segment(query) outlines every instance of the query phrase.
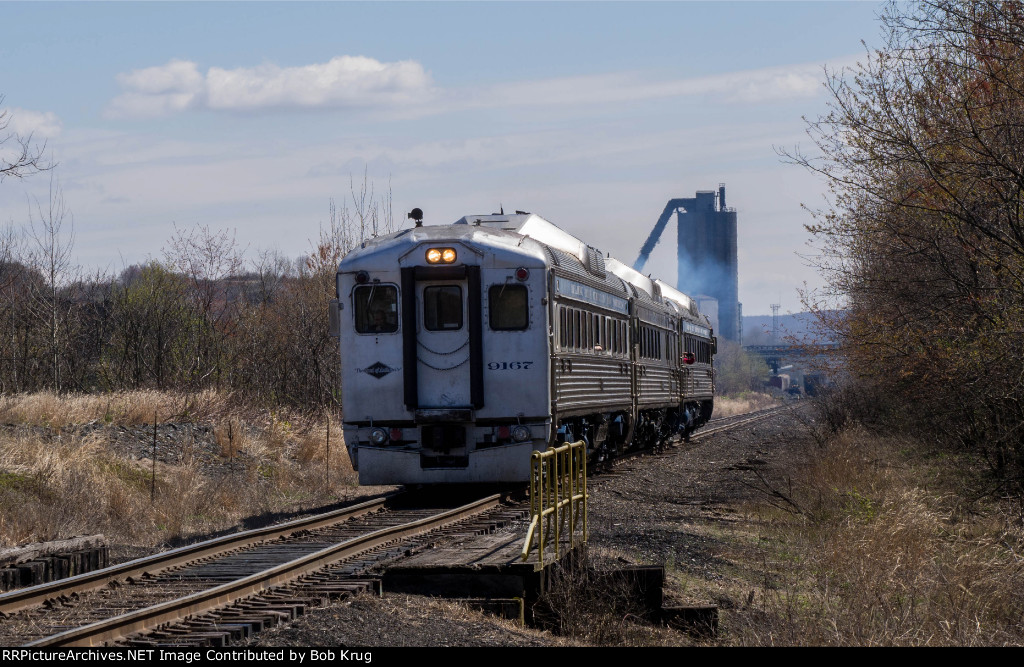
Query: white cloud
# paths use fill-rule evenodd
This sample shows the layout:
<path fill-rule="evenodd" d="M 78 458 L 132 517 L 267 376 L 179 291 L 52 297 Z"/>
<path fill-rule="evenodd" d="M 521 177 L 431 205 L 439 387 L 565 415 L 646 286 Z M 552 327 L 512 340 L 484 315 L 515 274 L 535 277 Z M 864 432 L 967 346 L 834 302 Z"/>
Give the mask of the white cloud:
<path fill-rule="evenodd" d="M 268 63 L 257 67 L 229 69 L 210 67 L 204 75 L 195 62 L 174 60 L 165 65 L 135 70 L 117 76 L 124 91 L 111 102 L 107 114 L 114 117 L 139 117 L 158 116 L 193 109 L 248 111 L 270 108 L 371 108 L 392 110 L 402 116 L 417 117 L 468 109 L 590 106 L 673 98 L 713 98 L 718 103 L 751 105 L 812 97 L 821 92 L 822 64 L 796 64 L 688 78 L 654 79 L 642 72 L 621 72 L 501 83 L 475 88 L 435 90 L 430 75 L 415 61 L 382 62 L 364 56 L 340 56 L 323 63 L 287 68 Z"/>
<path fill-rule="evenodd" d="M 814 96 L 821 90 L 822 66 L 815 64 L 794 65 L 741 71 L 718 75 L 681 79 L 651 80 L 639 73 L 615 73 L 524 82 L 496 86 L 466 100 L 469 106 L 527 105 L 576 105 L 635 101 L 675 97 L 715 96 L 719 102 L 754 104 L 779 100 Z"/>
<path fill-rule="evenodd" d="M 390 111 L 396 117 L 413 118 L 465 110 L 489 109 L 542 110 L 548 115 L 552 109 L 599 108 L 608 105 L 674 99 L 742 106 L 808 99 L 821 95 L 825 63 L 798 63 L 793 64 L 688 78 L 655 78 L 649 73 L 640 71 L 607 73 L 500 83 L 480 87 L 444 90 L 419 104 L 396 108 Z M 829 69 L 839 69 L 856 61 L 853 57 L 842 57 L 828 63 Z"/>
<path fill-rule="evenodd" d="M 126 74 L 119 74 L 117 78 L 119 83 L 125 88 L 137 94 L 159 95 L 164 94 L 196 94 L 202 91 L 203 85 L 203 77 L 195 63 L 187 61 L 173 60 L 166 65 L 136 70 Z"/>
<path fill-rule="evenodd" d="M 11 107 L 12 108 L 0 109 L 0 113 L 7 113 L 6 119 L 8 123 L 6 131 L 24 137 L 31 134 L 38 139 L 47 139 L 54 138 L 60 134 L 62 127 L 62 123 L 56 114 L 52 112 L 41 112 Z"/>
<path fill-rule="evenodd" d="M 107 115 L 115 117 L 139 117 L 156 116 L 193 109 L 248 111 L 269 108 L 337 108 L 399 106 L 431 96 L 431 78 L 419 63 L 412 61 L 385 63 L 364 56 L 340 56 L 323 63 L 297 67 L 281 67 L 271 64 L 250 68 L 227 69 L 211 66 L 204 76 L 195 62 L 174 60 L 165 65 L 137 70 L 117 76 L 124 91 L 111 102 Z"/>
<path fill-rule="evenodd" d="M 382 63 L 371 58 L 342 56 L 325 63 L 293 68 L 282 68 L 271 65 L 231 70 L 211 68 L 207 76 L 210 107 L 216 109 L 254 109 L 264 107 L 341 107 L 403 104 L 420 97 L 430 86 L 430 77 L 417 62 L 409 61 Z"/>
<path fill-rule="evenodd" d="M 141 69 L 117 75 L 118 82 L 126 91 L 112 101 L 108 114 L 115 117 L 156 116 L 198 107 L 205 94 L 205 81 L 196 64 L 188 61 L 173 60 L 166 65 Z"/>

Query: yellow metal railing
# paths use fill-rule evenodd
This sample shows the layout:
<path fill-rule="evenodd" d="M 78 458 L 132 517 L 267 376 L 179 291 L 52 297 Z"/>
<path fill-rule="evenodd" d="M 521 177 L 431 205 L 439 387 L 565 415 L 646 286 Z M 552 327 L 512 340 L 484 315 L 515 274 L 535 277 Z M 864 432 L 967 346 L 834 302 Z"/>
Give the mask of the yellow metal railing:
<path fill-rule="evenodd" d="M 545 544 L 553 541 L 556 557 L 560 557 L 564 539 L 570 549 L 586 541 L 588 536 L 587 519 L 586 463 L 587 453 L 585 441 L 550 447 L 545 451 L 533 451 L 531 457 L 530 486 L 530 499 L 531 521 L 522 552 L 522 560 L 528 560 L 535 541 L 537 548 L 537 566 L 542 568 L 545 563 Z"/>

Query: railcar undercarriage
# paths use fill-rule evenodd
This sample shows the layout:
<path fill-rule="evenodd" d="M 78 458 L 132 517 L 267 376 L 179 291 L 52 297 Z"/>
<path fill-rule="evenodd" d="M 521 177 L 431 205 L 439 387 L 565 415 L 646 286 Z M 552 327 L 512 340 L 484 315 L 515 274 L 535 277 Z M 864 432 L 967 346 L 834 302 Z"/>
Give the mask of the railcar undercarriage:
<path fill-rule="evenodd" d="M 653 449 L 664 446 L 671 437 L 681 436 L 685 442 L 693 432 L 709 420 L 713 411 L 713 400 L 689 402 L 680 408 L 666 408 L 641 410 L 634 425 L 628 412 L 620 412 L 570 417 L 559 420 L 556 434 L 556 442 L 575 442 L 581 440 L 587 443 L 591 459 L 597 462 L 609 460 L 632 450 Z"/>

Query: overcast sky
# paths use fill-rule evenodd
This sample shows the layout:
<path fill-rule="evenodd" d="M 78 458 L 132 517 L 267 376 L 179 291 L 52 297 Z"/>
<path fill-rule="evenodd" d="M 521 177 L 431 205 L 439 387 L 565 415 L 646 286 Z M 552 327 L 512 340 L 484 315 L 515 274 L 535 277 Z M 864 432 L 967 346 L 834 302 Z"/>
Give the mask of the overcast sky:
<path fill-rule="evenodd" d="M 329 200 L 348 197 L 350 176 L 361 181 L 365 169 L 379 191 L 390 186 L 397 219 L 416 206 L 424 210 L 426 224 L 444 224 L 467 214 L 519 209 L 537 213 L 630 265 L 668 199 L 727 184 L 727 203 L 739 211 L 740 298 L 746 314 L 762 314 L 781 299 L 783 312 L 800 310 L 796 289 L 821 283 L 806 261 L 809 217 L 799 205 L 819 206 L 825 185 L 812 175 L 780 161 L 774 147 L 807 146 L 803 117 L 824 113 L 823 68 L 850 65 L 865 55 L 861 40 L 878 45 L 877 4 L 872 2 L 444 3 L 3 3 L 0 84 L 13 130 L 45 140 L 74 219 L 78 263 L 115 272 L 129 264 L 160 256 L 176 225 L 232 229 L 251 249 L 275 247 L 293 257 L 307 250 L 328 214 Z M 44 199 L 49 176 L 0 181 L 0 223 L 25 224 L 32 198 Z M 673 282 L 676 274 L 674 222 L 644 271 Z"/>

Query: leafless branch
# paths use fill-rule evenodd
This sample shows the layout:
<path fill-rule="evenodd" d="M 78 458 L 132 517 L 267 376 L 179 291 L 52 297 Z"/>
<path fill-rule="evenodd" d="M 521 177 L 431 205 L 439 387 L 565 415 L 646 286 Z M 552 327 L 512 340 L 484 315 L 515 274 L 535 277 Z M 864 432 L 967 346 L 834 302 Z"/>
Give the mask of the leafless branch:
<path fill-rule="evenodd" d="M 8 131 L 12 118 L 10 109 L 3 108 L 4 96 L 0 95 L 0 182 L 9 177 L 20 179 L 42 171 L 52 170 L 57 164 L 45 158 L 46 146 L 45 141 L 40 144 L 34 141 L 32 132 L 24 136 Z"/>

